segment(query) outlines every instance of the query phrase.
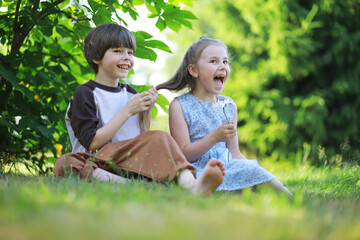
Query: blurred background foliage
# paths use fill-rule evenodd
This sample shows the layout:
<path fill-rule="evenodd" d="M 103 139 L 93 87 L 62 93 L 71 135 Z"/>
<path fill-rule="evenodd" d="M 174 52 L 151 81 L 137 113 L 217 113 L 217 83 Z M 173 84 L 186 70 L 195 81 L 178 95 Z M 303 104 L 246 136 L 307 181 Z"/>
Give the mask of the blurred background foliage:
<path fill-rule="evenodd" d="M 20 162 L 31 172 L 45 174 L 51 172 L 55 159 L 61 154 L 71 151 L 64 119 L 66 109 L 72 95 L 78 85 L 94 78 L 94 74 L 83 56 L 83 39 L 93 26 L 105 23 L 114 22 L 127 26 L 124 16 L 129 16 L 135 21 L 139 15 L 136 7 L 143 6 L 148 10 L 149 18 L 157 18 L 156 25 L 160 30 L 168 28 L 177 32 L 182 26 L 191 27 L 190 20 L 196 18 L 191 12 L 180 8 L 180 4 L 192 4 L 187 0 L 126 0 L 121 2 L 113 0 L 52 0 L 48 1 L 32 0 L 0 0 L 0 137 L 0 173 Z M 145 31 L 138 31 L 133 33 L 137 41 L 137 50 L 134 57 L 154 61 L 158 58 L 154 49 L 171 52 L 170 48 L 162 41 L 153 39 L 153 36 Z M 157 103 L 161 108 L 165 109 L 169 102 L 161 95 Z M 149 86 L 133 86 L 140 91 L 146 90 Z M 153 113 L 158 113 L 156 108 Z"/>
<path fill-rule="evenodd" d="M 169 33 L 169 39 L 179 43 L 175 55 L 168 62 L 167 74 L 173 74 L 188 46 L 202 35 L 223 40 L 228 47 L 230 56 L 231 73 L 223 93 L 233 98 L 238 107 L 239 118 L 238 129 L 242 150 L 249 157 L 270 158 L 274 160 L 288 160 L 296 162 L 309 161 L 315 165 L 337 165 L 345 162 L 359 164 L 360 130 L 360 0 L 335 1 L 331 0 L 279 0 L 227 0 L 221 1 L 209 0 L 207 1 L 196 1 L 192 9 L 198 20 L 194 21 L 194 30 L 183 29 L 177 34 Z"/>
<path fill-rule="evenodd" d="M 316 165 L 337 164 L 344 162 L 360 163 L 359 147 L 360 73 L 360 0 L 325 0 L 321 1 L 279 0 L 226 0 L 222 1 L 210 0 L 193 1 L 189 0 L 90 0 L 86 1 L 54 0 L 47 1 L 33 0 L 0 0 L 0 172 L 4 171 L 5 167 L 19 162 L 37 173 L 44 174 L 49 173 L 58 155 L 71 150 L 64 122 L 64 115 L 71 96 L 78 85 L 94 77 L 82 54 L 82 41 L 91 27 L 108 22 L 116 22 L 126 26 L 125 15 L 136 21 L 139 15 L 138 6 L 144 6 L 149 18 L 156 18 L 156 28 L 165 33 L 171 43 L 177 43 L 176 49 L 170 49 L 164 42 L 154 39 L 146 30 L 134 32 L 138 43 L 136 57 L 154 61 L 158 58 L 155 49 L 176 53 L 168 61 L 163 73 L 173 74 L 178 66 L 181 58 L 190 44 L 202 35 L 223 40 L 229 48 L 232 72 L 223 94 L 232 97 L 238 106 L 239 116 L 238 129 L 242 151 L 249 157 L 270 158 L 274 160 L 309 161 Z M 165 110 L 168 102 L 162 95 L 157 104 Z M 141 91 L 147 86 L 134 86 Z"/>

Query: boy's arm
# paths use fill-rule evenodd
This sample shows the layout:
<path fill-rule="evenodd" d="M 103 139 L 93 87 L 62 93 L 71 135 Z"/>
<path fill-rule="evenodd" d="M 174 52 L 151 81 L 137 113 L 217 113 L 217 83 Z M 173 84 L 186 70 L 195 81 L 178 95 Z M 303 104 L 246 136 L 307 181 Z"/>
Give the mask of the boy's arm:
<path fill-rule="evenodd" d="M 180 148 L 189 162 L 192 162 L 199 158 L 211 149 L 217 142 L 222 141 L 226 141 L 229 136 L 233 136 L 233 125 L 228 123 L 221 125 L 218 129 L 211 133 L 206 136 L 200 140 L 192 143 L 190 142 L 189 129 L 184 117 L 180 102 L 175 98 L 171 103 L 169 107 L 169 119 L 170 131 L 172 136 L 178 144 Z"/>
<path fill-rule="evenodd" d="M 152 102 L 148 92 L 142 92 L 142 93 L 134 95 L 119 112 L 117 112 L 115 116 L 106 124 L 97 130 L 89 146 L 88 145 L 88 150 L 93 152 L 97 150 L 107 143 L 123 125 L 130 117 L 141 112 L 149 110 Z"/>

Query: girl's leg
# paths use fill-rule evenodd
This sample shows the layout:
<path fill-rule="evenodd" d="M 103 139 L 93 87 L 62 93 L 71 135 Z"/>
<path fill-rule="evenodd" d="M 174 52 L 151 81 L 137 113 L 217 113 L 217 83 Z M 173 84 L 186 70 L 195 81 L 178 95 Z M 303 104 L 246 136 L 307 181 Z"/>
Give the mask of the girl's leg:
<path fill-rule="evenodd" d="M 192 172 L 188 169 L 181 170 L 178 178 L 178 182 L 180 186 L 194 194 L 205 194 L 205 195 L 213 193 L 216 189 L 222 182 L 225 174 L 225 170 L 223 164 L 219 161 L 215 159 L 211 159 L 207 164 L 202 174 L 196 179 L 195 178 Z"/>
<path fill-rule="evenodd" d="M 286 193 L 289 196 L 293 197 L 293 194 L 286 188 L 284 184 L 281 183 L 278 179 L 274 178 L 274 179 L 269 181 L 268 184 L 271 186 L 276 190 L 274 191 Z"/>

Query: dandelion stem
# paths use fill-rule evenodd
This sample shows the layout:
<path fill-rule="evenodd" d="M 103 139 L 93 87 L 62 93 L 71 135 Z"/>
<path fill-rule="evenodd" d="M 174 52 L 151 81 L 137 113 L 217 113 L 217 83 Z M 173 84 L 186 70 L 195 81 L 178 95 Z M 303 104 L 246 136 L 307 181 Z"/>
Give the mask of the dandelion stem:
<path fill-rule="evenodd" d="M 225 104 L 223 108 L 223 111 L 227 121 L 228 124 L 229 122 L 229 120 L 226 114 L 225 108 L 227 104 Z M 228 141 L 228 160 L 229 162 L 230 154 L 230 143 L 232 142 Z"/>
<path fill-rule="evenodd" d="M 226 105 L 223 107 L 223 111 L 227 121 L 228 124 L 229 122 L 229 120 L 226 114 L 225 109 Z"/>

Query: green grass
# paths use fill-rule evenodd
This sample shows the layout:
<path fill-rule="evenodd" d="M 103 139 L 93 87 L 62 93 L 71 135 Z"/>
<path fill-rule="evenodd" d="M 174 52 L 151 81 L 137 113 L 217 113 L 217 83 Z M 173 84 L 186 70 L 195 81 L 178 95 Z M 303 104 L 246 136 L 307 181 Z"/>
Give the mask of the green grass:
<path fill-rule="evenodd" d="M 295 166 L 284 163 L 263 163 L 263 166 L 273 173 L 295 193 L 295 199 L 291 202 L 284 196 L 278 196 L 271 189 L 264 187 L 260 188 L 257 193 L 247 190 L 240 195 L 225 193 L 216 193 L 208 197 L 194 196 L 174 185 L 166 186 L 161 184 L 137 182 L 120 185 L 106 183 L 82 181 L 74 178 L 58 179 L 51 177 L 43 177 L 15 175 L 0 175 L 0 239 L 14 240 L 29 239 L 194 239 L 360 239 L 360 167 L 324 168 L 315 168 L 305 165 Z"/>

